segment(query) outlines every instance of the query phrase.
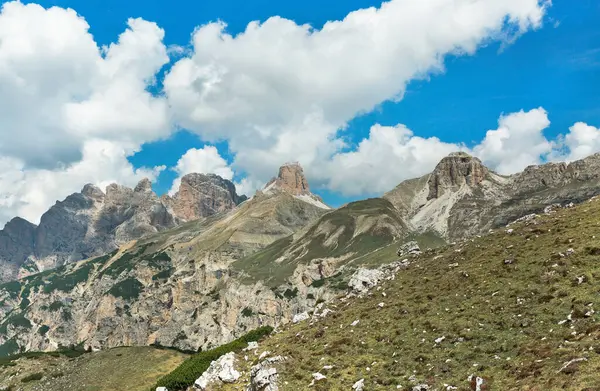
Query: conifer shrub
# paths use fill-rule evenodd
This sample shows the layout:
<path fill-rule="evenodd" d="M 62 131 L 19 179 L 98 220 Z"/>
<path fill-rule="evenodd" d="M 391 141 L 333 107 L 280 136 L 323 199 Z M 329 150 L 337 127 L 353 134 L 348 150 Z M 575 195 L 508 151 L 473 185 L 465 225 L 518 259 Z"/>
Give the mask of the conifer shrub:
<path fill-rule="evenodd" d="M 43 377 L 43 373 L 33 373 L 35 374 L 28 375 L 21 379 L 21 382 L 25 383 L 33 381 L 41 380 Z"/>
<path fill-rule="evenodd" d="M 265 326 L 254 330 L 231 342 L 213 349 L 198 353 L 186 360 L 178 367 L 170 373 L 164 376 L 160 379 L 152 390 L 154 390 L 158 387 L 165 387 L 170 391 L 177 391 L 184 390 L 193 385 L 196 379 L 202 375 L 208 368 L 211 362 L 228 353 L 240 351 L 247 346 L 249 342 L 257 341 L 270 334 L 274 329 L 270 326 Z"/>

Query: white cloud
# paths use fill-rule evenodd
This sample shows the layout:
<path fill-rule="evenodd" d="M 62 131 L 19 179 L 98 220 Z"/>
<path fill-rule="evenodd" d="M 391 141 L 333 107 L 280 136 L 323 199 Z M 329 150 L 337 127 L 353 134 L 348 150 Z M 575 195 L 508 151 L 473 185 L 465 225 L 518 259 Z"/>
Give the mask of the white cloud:
<path fill-rule="evenodd" d="M 361 141 L 356 149 L 334 155 L 330 161 L 323 165 L 321 171 L 312 175 L 318 179 L 324 180 L 328 188 L 349 196 L 356 196 L 368 194 L 379 194 L 389 190 L 404 180 L 418 177 L 432 171 L 440 160 L 452 152 L 461 150 L 480 158 L 486 166 L 501 174 L 511 174 L 521 171 L 529 165 L 540 164 L 549 161 L 572 161 L 600 152 L 600 129 L 583 123 L 575 123 L 566 136 L 559 136 L 554 140 L 547 139 L 543 132 L 550 126 L 549 114 L 542 107 L 528 111 L 521 111 L 500 116 L 497 129 L 487 131 L 486 136 L 472 148 L 468 148 L 464 145 L 443 142 L 436 138 L 420 138 L 404 125 L 400 124 L 393 127 L 376 125 L 371 128 L 369 136 Z"/>
<path fill-rule="evenodd" d="M 100 49 L 88 31 L 90 25 L 73 10 L 54 7 L 46 9 L 36 4 L 25 4 L 18 2 L 3 3 L 0 14 L 0 118 L 0 154 L 23 160 L 27 166 L 50 168 L 76 161 L 81 157 L 81 147 L 89 138 L 100 138 L 113 141 L 140 143 L 168 135 L 170 130 L 166 99 L 154 97 L 146 91 L 147 83 L 152 83 L 155 75 L 168 59 L 162 39 L 165 33 L 155 24 L 139 19 L 129 19 L 127 29 L 119 38 L 119 42 Z"/>
<path fill-rule="evenodd" d="M 467 148 L 455 144 L 445 143 L 434 137 L 430 138 L 423 138 L 414 136 L 413 132 L 404 125 L 398 125 L 394 127 L 375 125 L 370 129 L 369 137 L 362 140 L 354 151 L 338 154 L 334 156 L 325 173 L 329 178 L 328 187 L 345 195 L 377 194 L 390 190 L 403 180 L 422 176 L 432 170 L 441 158 L 457 150 Z"/>
<path fill-rule="evenodd" d="M 582 122 L 578 122 L 569 128 L 569 133 L 564 138 L 564 145 L 568 150 L 568 154 L 560 156 L 560 159 L 570 161 L 581 159 L 595 153 L 600 152 L 600 129 Z"/>
<path fill-rule="evenodd" d="M 502 174 L 511 174 L 520 171 L 529 165 L 540 164 L 551 152 L 554 144 L 544 136 L 543 131 L 550 126 L 548 114 L 542 107 L 526 112 L 522 110 L 518 112 L 500 116 L 498 129 L 488 131 L 483 141 L 472 150 L 486 164 Z"/>
<path fill-rule="evenodd" d="M 216 147 L 207 145 L 200 149 L 194 148 L 188 150 L 178 161 L 176 166 L 171 169 L 176 172 L 179 176 L 174 180 L 168 195 L 174 195 L 178 190 L 183 176 L 190 173 L 201 173 L 206 174 L 211 173 L 216 174 L 225 179 L 233 181 L 235 173 L 229 164 L 219 153 Z M 264 182 L 251 179 L 247 177 L 233 183 L 239 196 L 245 194 L 250 196 L 264 185 Z"/>
<path fill-rule="evenodd" d="M 510 42 L 527 31 L 540 27 L 549 0 L 392 0 L 377 8 L 362 9 L 348 14 L 343 20 L 328 22 L 319 30 L 278 17 L 249 24 L 244 32 L 234 37 L 226 33 L 224 23 L 212 23 L 198 28 L 193 35 L 191 51 L 178 46 L 164 47 L 164 31 L 154 23 L 132 18 L 116 43 L 99 48 L 86 21 L 73 10 L 12 2 L 5 3 L 0 14 L 0 137 L 0 187 L 0 222 L 18 214 L 36 221 L 48 206 L 89 182 L 102 183 L 114 181 L 132 185 L 140 176 L 157 174 L 134 170 L 126 159 L 143 143 L 169 136 L 173 123 L 198 133 L 205 141 L 226 140 L 235 158 L 232 166 L 211 146 L 188 151 L 174 168 L 180 177 L 190 172 L 214 172 L 228 179 L 248 175 L 236 184 L 239 193 L 251 194 L 274 174 L 282 161 L 300 160 L 313 184 L 352 194 L 386 191 L 401 180 L 424 173 L 455 146 L 433 138 L 419 138 L 403 125 L 392 127 L 374 126 L 368 138 L 351 152 L 340 152 L 345 145 L 343 130 L 348 121 L 387 100 L 401 100 L 408 82 L 443 71 L 445 56 L 473 55 L 477 49 L 493 40 Z M 494 144 L 507 149 L 514 140 L 534 141 L 533 135 L 511 123 L 509 115 L 481 146 L 481 154 L 500 168 L 507 161 L 500 159 Z M 180 58 L 164 78 L 165 97 L 147 92 L 161 68 L 169 62 L 169 54 Z M 381 169 L 375 176 L 363 171 Z"/>
<path fill-rule="evenodd" d="M 154 172 L 135 171 L 125 158 L 143 143 L 168 136 L 172 129 L 166 99 L 154 96 L 147 91 L 159 70 L 169 61 L 167 50 L 162 41 L 165 32 L 155 24 L 139 19 L 131 19 L 116 43 L 100 48 L 89 31 L 88 23 L 73 10 L 54 7 L 46 9 L 39 5 L 11 1 L 3 4 L 0 13 L 0 149 L 2 171 L 0 175 L 0 224 L 16 214 L 37 222 L 41 214 L 58 199 L 62 199 L 88 182 L 103 184 L 113 181 L 130 184 L 143 175 L 153 176 Z"/>
<path fill-rule="evenodd" d="M 469 55 L 491 40 L 511 41 L 522 33 L 540 26 L 548 2 L 535 0 L 392 0 L 377 8 L 362 9 L 348 14 L 344 20 L 328 22 L 320 31 L 276 16 L 261 23 L 251 22 L 243 33 L 233 36 L 226 33 L 224 23 L 211 23 L 198 28 L 192 37 L 193 53 L 177 62 L 167 75 L 164 85 L 176 119 L 181 125 L 198 133 L 207 141 L 226 139 L 236 158 L 233 166 L 248 173 L 253 180 L 267 180 L 282 161 L 293 159 L 304 164 L 308 173 L 315 171 L 343 144 L 335 132 L 358 114 L 370 111 L 385 100 L 402 98 L 407 82 L 443 70 L 444 58 L 449 55 Z"/>
<path fill-rule="evenodd" d="M 4 223 L 17 215 L 37 224 L 42 214 L 53 204 L 58 200 L 62 200 L 67 195 L 81 190 L 85 184 L 92 183 L 103 189 L 111 183 L 117 183 L 132 187 L 140 180 L 145 177 L 154 180 L 165 167 L 161 166 L 150 169 L 136 169 L 127 161 L 127 156 L 131 154 L 132 150 L 123 148 L 120 144 L 102 140 L 90 140 L 85 142 L 82 152 L 82 159 L 67 166 L 54 169 L 26 169 L 23 161 L 14 158 L 0 157 L 0 223 Z"/>
<path fill-rule="evenodd" d="M 178 190 L 181 182 L 181 178 L 187 174 L 192 173 L 202 173 L 204 174 L 213 173 L 218 175 L 225 179 L 232 180 L 234 175 L 233 170 L 229 167 L 228 163 L 219 153 L 216 147 L 212 146 L 206 146 L 200 149 L 190 149 L 178 160 L 177 165 L 172 169 L 179 175 L 174 181 L 169 193 L 170 195 L 174 195 Z"/>

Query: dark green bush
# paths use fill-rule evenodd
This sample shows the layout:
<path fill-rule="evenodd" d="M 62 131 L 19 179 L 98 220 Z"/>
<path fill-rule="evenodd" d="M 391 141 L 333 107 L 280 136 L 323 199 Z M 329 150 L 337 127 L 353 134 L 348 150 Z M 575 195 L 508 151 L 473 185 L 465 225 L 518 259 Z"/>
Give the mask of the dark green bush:
<path fill-rule="evenodd" d="M 296 297 L 298 293 L 298 288 L 294 288 L 294 290 L 288 289 L 284 292 L 284 296 L 288 299 L 292 299 Z"/>
<path fill-rule="evenodd" d="M 39 335 L 44 335 L 49 331 L 50 327 L 46 325 L 42 325 L 38 330 Z"/>
<path fill-rule="evenodd" d="M 249 308 L 247 307 L 242 310 L 242 315 L 245 317 L 251 317 L 253 315 L 253 311 Z"/>
<path fill-rule="evenodd" d="M 247 346 L 248 342 L 257 341 L 270 334 L 274 329 L 269 326 L 265 326 L 258 329 L 254 330 L 239 338 L 229 343 L 207 351 L 198 353 L 185 361 L 178 367 L 170 373 L 161 378 L 153 389 L 157 387 L 165 387 L 170 391 L 175 391 L 186 390 L 189 386 L 193 385 L 196 379 L 209 367 L 211 362 L 223 355 L 233 351 L 239 351 Z"/>
<path fill-rule="evenodd" d="M 121 297 L 126 300 L 133 299 L 137 299 L 143 288 L 143 285 L 135 278 L 129 278 L 114 285 L 108 292 L 110 294 L 116 297 Z"/>
<path fill-rule="evenodd" d="M 29 375 L 21 379 L 21 382 L 26 383 L 26 382 L 35 381 L 39 380 L 43 378 L 43 373 L 36 373 Z"/>
<path fill-rule="evenodd" d="M 322 287 L 325 283 L 325 279 L 322 279 L 318 280 L 314 280 L 311 284 L 311 286 L 317 288 Z"/>
<path fill-rule="evenodd" d="M 153 274 L 152 280 L 159 280 L 168 279 L 172 274 L 174 270 L 174 268 L 170 267 L 166 269 L 154 275 Z"/>
<path fill-rule="evenodd" d="M 55 301 L 47 308 L 51 311 L 56 311 L 63 307 L 63 303 L 60 301 Z"/>

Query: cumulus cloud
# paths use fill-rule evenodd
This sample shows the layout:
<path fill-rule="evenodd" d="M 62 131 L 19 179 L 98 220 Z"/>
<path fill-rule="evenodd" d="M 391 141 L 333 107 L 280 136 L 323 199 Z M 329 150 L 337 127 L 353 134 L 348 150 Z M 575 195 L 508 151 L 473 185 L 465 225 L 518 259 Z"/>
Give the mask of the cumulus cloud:
<path fill-rule="evenodd" d="M 82 151 L 82 159 L 66 166 L 54 169 L 26 169 L 25 163 L 21 160 L 7 157 L 0 158 L 0 222 L 6 222 L 16 215 L 20 216 L 34 223 L 38 223 L 41 216 L 55 201 L 63 199 L 67 195 L 81 190 L 85 184 L 92 183 L 103 188 L 114 182 L 133 187 L 140 179 L 147 177 L 153 181 L 166 166 L 135 169 L 126 158 L 133 152 L 119 144 L 102 140 L 90 140 L 85 142 Z"/>
<path fill-rule="evenodd" d="M 492 40 L 510 42 L 527 31 L 540 28 L 549 0 L 392 0 L 376 7 L 351 12 L 343 20 L 327 22 L 320 30 L 279 17 L 249 24 L 243 33 L 233 36 L 227 33 L 224 22 L 212 23 L 196 28 L 190 50 L 178 46 L 164 47 L 164 31 L 152 22 L 133 18 L 115 43 L 99 48 L 84 19 L 71 9 L 25 4 L 15 1 L 4 3 L 0 12 L 0 132 L 0 154 L 4 170 L 0 178 L 4 190 L 0 195 L 0 217 L 18 214 L 36 221 L 46 208 L 87 182 L 119 181 L 128 184 L 136 181 L 140 175 L 157 173 L 134 170 L 125 159 L 144 143 L 167 137 L 176 125 L 194 131 L 205 141 L 226 140 L 235 159 L 230 166 L 212 147 L 188 151 L 175 168 L 179 176 L 191 171 L 216 172 L 227 178 L 245 178 L 235 184 L 240 192 L 250 193 L 269 179 L 284 160 L 299 160 L 317 184 L 346 192 L 354 192 L 343 179 L 333 178 L 334 173 L 358 182 L 356 192 L 381 191 L 394 181 L 423 172 L 438 154 L 445 154 L 452 146 L 436 139 L 421 139 L 401 125 L 390 127 L 374 126 L 368 138 L 348 153 L 342 130 L 350 120 L 387 100 L 401 100 L 408 82 L 443 71 L 446 56 L 471 55 Z M 383 155 L 402 167 L 403 175 L 386 173 L 373 181 L 351 177 L 348 167 L 363 169 L 383 164 Z M 163 80 L 164 94 L 150 94 L 157 74 L 169 61 L 169 55 L 179 58 Z M 103 144 L 112 152 L 113 159 L 91 153 L 90 148 Z M 50 189 L 45 196 L 34 183 L 47 183 Z M 485 151 L 494 160 L 492 141 Z M 54 193 L 51 181 L 61 184 Z"/>
<path fill-rule="evenodd" d="M 196 30 L 192 38 L 193 53 L 176 63 L 165 78 L 164 86 L 176 120 L 183 126 L 196 132 L 208 141 L 226 139 L 236 156 L 234 166 L 250 174 L 252 179 L 266 180 L 283 160 L 300 160 L 309 172 L 316 169 L 343 145 L 337 131 L 358 114 L 370 111 L 385 100 L 401 100 L 408 82 L 443 70 L 444 58 L 449 55 L 472 55 L 481 46 L 493 40 L 511 41 L 517 36 L 541 25 L 548 2 L 536 0 L 443 1 L 439 0 L 392 0 L 380 6 L 351 12 L 343 20 L 327 22 L 320 31 L 280 17 L 272 17 L 263 23 L 251 22 L 243 33 L 233 36 L 226 32 L 226 25 L 221 22 L 204 25 Z"/>
<path fill-rule="evenodd" d="M 564 145 L 568 151 L 567 153 L 559 156 L 560 160 L 564 160 L 571 161 L 581 159 L 595 153 L 600 152 L 600 129 L 582 122 L 578 122 L 569 128 L 569 133 L 564 138 Z"/>
<path fill-rule="evenodd" d="M 16 214 L 37 222 L 41 214 L 58 199 L 62 199 L 89 181 L 100 185 L 113 181 L 131 184 L 143 175 L 154 176 L 156 171 L 134 170 L 125 158 L 137 150 L 141 144 L 167 136 L 172 131 L 166 98 L 151 95 L 147 88 L 155 82 L 155 75 L 169 60 L 163 41 L 164 31 L 155 24 L 141 19 L 130 19 L 117 42 L 100 48 L 90 33 L 88 23 L 73 10 L 57 7 L 45 8 L 39 5 L 13 1 L 4 3 L 0 10 L 0 135 L 0 152 L 2 169 L 0 173 L 0 224 Z"/>
<path fill-rule="evenodd" d="M 362 140 L 354 150 L 335 154 L 330 161 L 324 163 L 320 172 L 312 174 L 318 179 L 325 179 L 327 187 L 348 196 L 371 195 L 380 194 L 391 189 L 404 180 L 421 176 L 432 171 L 440 160 L 451 152 L 464 151 L 480 158 L 486 166 L 501 174 L 512 174 L 520 171 L 530 165 L 539 164 L 550 161 L 572 161 L 600 152 L 600 129 L 583 123 L 577 123 L 570 128 L 566 136 L 559 136 L 553 140 L 547 138 L 543 133 L 551 124 L 546 110 L 542 107 L 526 111 L 521 111 L 500 116 L 497 129 L 489 130 L 481 141 L 470 148 L 463 144 L 446 143 L 434 137 L 426 138 L 415 136 L 412 130 L 401 124 L 392 127 L 388 126 L 374 125 L 371 129 L 368 137 Z"/>
<path fill-rule="evenodd" d="M 368 138 L 362 140 L 354 151 L 337 154 L 327 166 L 328 187 L 347 195 L 374 194 L 388 191 L 404 179 L 419 177 L 431 171 L 443 156 L 466 147 L 449 143 L 445 143 L 434 137 L 426 138 L 415 136 L 412 131 L 402 124 L 393 127 L 377 125 L 372 126 Z"/>
<path fill-rule="evenodd" d="M 200 149 L 193 148 L 188 150 L 178 161 L 176 165 L 173 169 L 178 175 L 174 182 L 168 194 L 173 195 L 178 191 L 182 176 L 191 173 L 202 173 L 204 174 L 213 173 L 218 175 L 225 179 L 232 180 L 234 174 L 233 170 L 229 167 L 228 163 L 219 153 L 216 147 L 212 146 L 206 146 Z"/>
<path fill-rule="evenodd" d="M 81 154 L 81 148 L 87 139 L 93 138 L 140 143 L 167 135 L 169 131 L 167 105 L 164 99 L 154 97 L 146 91 L 147 84 L 152 82 L 155 74 L 169 60 L 162 39 L 165 33 L 155 24 L 139 19 L 129 19 L 127 30 L 120 36 L 118 42 L 100 49 L 88 31 L 90 25 L 73 10 L 56 7 L 46 9 L 36 4 L 25 4 L 18 2 L 3 3 L 0 13 L 0 125 L 0 154 L 23 160 L 29 166 L 48 168 L 77 161 Z"/>
<path fill-rule="evenodd" d="M 502 174 L 511 174 L 517 172 L 530 165 L 541 163 L 551 152 L 554 144 L 544 136 L 543 131 L 551 125 L 546 111 L 543 107 L 526 112 L 522 110 L 519 112 L 501 116 L 499 120 L 499 127 L 495 130 L 489 130 L 482 142 L 473 149 L 473 153 L 479 157 L 486 164 Z"/>
<path fill-rule="evenodd" d="M 221 156 L 216 147 L 207 145 L 202 148 L 193 148 L 188 150 L 178 161 L 176 166 L 171 169 L 176 172 L 179 176 L 174 180 L 168 195 L 174 195 L 178 190 L 183 176 L 190 173 L 201 173 L 206 174 L 211 173 L 216 174 L 225 179 L 233 180 L 235 175 L 234 171 L 225 158 Z M 261 188 L 265 183 L 246 177 L 238 181 L 234 182 L 238 194 L 243 194 L 252 195 L 257 190 Z"/>

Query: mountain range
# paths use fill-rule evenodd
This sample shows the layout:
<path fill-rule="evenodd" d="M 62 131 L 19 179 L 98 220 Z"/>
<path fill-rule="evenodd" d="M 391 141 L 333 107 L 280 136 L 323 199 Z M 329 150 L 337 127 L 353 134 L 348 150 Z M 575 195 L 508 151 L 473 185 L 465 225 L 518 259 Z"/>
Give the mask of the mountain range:
<path fill-rule="evenodd" d="M 0 286 L 0 356 L 29 351 L 52 351 L 79 345 L 94 351 L 121 346 L 168 346 L 184 351 L 209 350 L 264 325 L 283 327 L 340 295 L 360 272 L 396 262 L 401 269 L 406 255 L 400 247 L 407 242 L 423 251 L 480 236 L 522 218 L 560 204 L 583 202 L 600 193 L 600 154 L 570 163 L 552 163 L 531 167 L 511 176 L 502 176 L 485 167 L 479 159 L 461 152 L 444 157 L 430 174 L 404 182 L 380 197 L 353 202 L 336 209 L 329 208 L 321 198 L 312 193 L 299 163 L 282 165 L 277 176 L 251 198 L 237 195 L 233 183 L 215 175 L 191 174 L 183 177 L 178 194 L 158 197 L 145 179 L 133 189 L 111 184 L 104 192 L 90 185 L 53 206 L 36 226 L 21 219 L 12 219 L 0 233 L 0 265 L 5 283 Z M 361 280 L 370 285 L 368 277 Z"/>

